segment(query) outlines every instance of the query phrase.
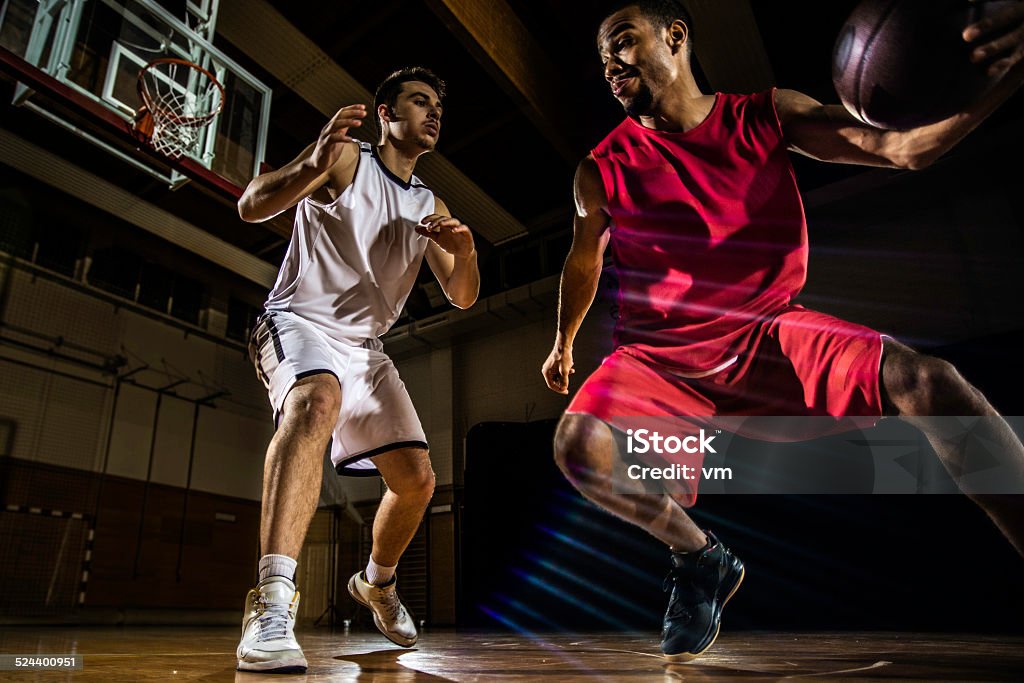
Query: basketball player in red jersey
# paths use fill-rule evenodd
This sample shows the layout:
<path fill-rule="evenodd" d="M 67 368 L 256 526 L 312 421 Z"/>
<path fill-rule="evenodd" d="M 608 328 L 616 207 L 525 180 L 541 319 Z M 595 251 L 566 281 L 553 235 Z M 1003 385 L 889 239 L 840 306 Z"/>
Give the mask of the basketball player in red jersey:
<path fill-rule="evenodd" d="M 940 422 L 927 416 L 985 415 L 979 436 L 999 445 L 1024 468 L 1024 447 L 991 405 L 945 361 L 923 355 L 875 331 L 791 304 L 806 280 L 807 236 L 804 212 L 788 156 L 788 149 L 825 161 L 911 169 L 923 168 L 949 150 L 1019 87 L 1024 77 L 1024 2 L 965 30 L 964 37 L 974 48 L 973 59 L 987 63 L 999 82 L 984 100 L 947 121 L 905 132 L 882 131 L 859 122 L 841 106 L 824 105 L 799 92 L 775 89 L 753 95 L 703 94 L 690 68 L 691 23 L 685 10 L 672 1 L 638 0 L 607 16 L 598 32 L 598 48 L 613 96 L 623 104 L 628 116 L 580 164 L 576 173 L 574 240 L 562 274 L 557 337 L 541 372 L 550 389 L 567 395 L 574 337 L 595 295 L 605 249 L 610 246 L 620 283 L 620 313 L 615 332 L 615 350 L 578 390 L 558 427 L 554 455 L 566 477 L 591 501 L 663 540 L 672 550 L 671 591 L 662 634 L 662 651 L 671 661 L 689 661 L 708 648 L 717 636 L 722 608 L 744 578 L 744 564 L 709 532 L 699 529 L 682 508 L 694 504 L 696 492 L 612 491 L 612 474 L 626 470 L 617 444 L 626 428 L 625 417 L 795 415 L 872 418 L 895 414 L 922 429 L 945 466 L 955 473 L 965 453 L 941 437 Z M 1024 515 L 1018 497 L 982 495 L 966 491 L 1024 554 Z"/>

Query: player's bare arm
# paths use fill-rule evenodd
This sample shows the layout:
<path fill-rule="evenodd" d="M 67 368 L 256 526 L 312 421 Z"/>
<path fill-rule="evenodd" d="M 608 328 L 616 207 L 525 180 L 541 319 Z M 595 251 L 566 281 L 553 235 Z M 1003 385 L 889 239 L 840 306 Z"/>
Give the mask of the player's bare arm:
<path fill-rule="evenodd" d="M 791 90 L 776 90 L 775 103 L 786 140 L 791 150 L 822 161 L 873 166 L 913 169 L 925 168 L 950 150 L 1024 84 L 1024 3 L 1017 3 L 1001 12 L 966 28 L 962 37 L 974 46 L 971 59 L 980 64 L 986 64 L 990 75 L 1001 77 L 988 94 L 968 109 L 948 119 L 930 125 L 904 131 L 882 130 L 861 122 L 840 105 L 825 105 L 804 94 Z"/>
<path fill-rule="evenodd" d="M 417 232 L 431 240 L 426 252 L 426 259 L 446 296 L 453 305 L 462 309 L 470 308 L 479 296 L 480 278 L 474 239 L 470 228 L 456 218 L 452 217 L 448 208 L 440 198 L 436 198 L 435 212 L 423 218 L 416 228 Z"/>
<path fill-rule="evenodd" d="M 596 163 L 589 155 L 578 166 L 574 183 L 575 206 L 573 243 L 563 268 L 559 295 L 558 326 L 554 346 L 542 368 L 544 379 L 550 389 L 562 394 L 568 394 L 568 376 L 573 373 L 572 349 L 574 338 L 595 297 L 602 268 L 603 256 L 610 237 L 609 228 L 610 219 L 606 209 L 605 192 Z"/>
<path fill-rule="evenodd" d="M 323 128 L 316 142 L 309 145 L 293 160 L 281 168 L 255 177 L 248 185 L 238 203 L 239 216 L 248 223 L 267 220 L 294 206 L 304 198 L 326 185 L 334 198 L 351 183 L 359 157 L 358 145 L 349 134 L 350 129 L 361 125 L 366 113 L 365 105 L 357 104 L 341 108 Z"/>

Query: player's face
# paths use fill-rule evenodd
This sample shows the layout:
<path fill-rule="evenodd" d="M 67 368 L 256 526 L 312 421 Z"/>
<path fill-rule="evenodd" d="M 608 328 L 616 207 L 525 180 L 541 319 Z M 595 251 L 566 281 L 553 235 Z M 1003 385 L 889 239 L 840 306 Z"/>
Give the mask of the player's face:
<path fill-rule="evenodd" d="M 627 7 L 609 16 L 602 24 L 598 33 L 598 50 L 604 69 L 604 76 L 610 85 L 613 96 L 620 101 L 627 113 L 632 116 L 648 115 L 653 113 L 660 93 L 673 77 L 672 53 L 664 37 L 665 31 L 655 29 L 636 7 Z"/>
<path fill-rule="evenodd" d="M 398 126 L 392 125 L 392 134 L 401 139 L 413 142 L 424 150 L 433 150 L 437 143 L 441 127 L 442 105 L 434 89 L 425 83 L 418 81 L 409 81 L 402 84 L 402 90 L 397 99 L 393 114 L 393 121 Z"/>

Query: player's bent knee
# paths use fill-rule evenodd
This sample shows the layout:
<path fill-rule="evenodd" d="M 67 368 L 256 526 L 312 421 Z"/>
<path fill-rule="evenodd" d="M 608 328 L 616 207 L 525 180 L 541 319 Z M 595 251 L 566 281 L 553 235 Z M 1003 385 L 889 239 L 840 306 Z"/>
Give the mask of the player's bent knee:
<path fill-rule="evenodd" d="M 283 421 L 314 432 L 331 431 L 338 419 L 341 400 L 336 381 L 332 387 L 328 382 L 295 387 L 288 395 L 282 417 Z"/>
<path fill-rule="evenodd" d="M 566 414 L 559 423 L 554 440 L 554 458 L 556 463 L 570 481 L 576 482 L 584 472 L 592 468 L 593 455 L 609 447 L 612 439 L 609 427 L 598 419 L 585 414 Z"/>
<path fill-rule="evenodd" d="M 403 468 L 401 472 L 388 477 L 386 481 L 389 489 L 399 496 L 420 499 L 427 501 L 432 497 L 435 486 L 435 475 L 430 462 L 428 451 L 416 449 L 408 467 Z"/>
<path fill-rule="evenodd" d="M 973 398 L 973 393 L 970 386 L 951 363 L 936 357 L 915 354 L 900 374 L 901 380 L 896 391 L 892 393 L 893 401 L 903 415 L 933 416 L 962 412 Z"/>
<path fill-rule="evenodd" d="M 425 469 L 418 471 L 417 475 L 413 483 L 415 491 L 417 496 L 425 500 L 431 499 L 434 492 L 436 479 L 435 474 L 429 463 Z"/>

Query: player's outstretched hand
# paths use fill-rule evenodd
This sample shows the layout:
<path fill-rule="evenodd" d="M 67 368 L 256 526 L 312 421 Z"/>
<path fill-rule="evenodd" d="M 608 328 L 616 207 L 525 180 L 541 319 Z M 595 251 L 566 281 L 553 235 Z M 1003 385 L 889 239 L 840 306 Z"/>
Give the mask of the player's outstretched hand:
<path fill-rule="evenodd" d="M 325 172 L 332 168 L 339 158 L 345 145 L 354 141 L 348 134 L 350 128 L 358 127 L 362 125 L 362 120 L 366 115 L 366 106 L 362 104 L 353 104 L 340 109 L 322 129 L 310 159 L 315 169 L 320 172 Z"/>
<path fill-rule="evenodd" d="M 1024 60 L 1024 2 L 1018 1 L 999 10 L 966 28 L 963 33 L 963 39 L 972 44 L 971 60 L 977 63 L 984 63 L 988 65 L 988 74 L 993 77 L 1005 75 L 1012 68 Z"/>
<path fill-rule="evenodd" d="M 434 241 L 442 250 L 456 257 L 469 257 L 475 249 L 475 243 L 470 229 L 457 218 L 445 216 L 438 214 L 430 214 L 422 219 L 420 224 L 416 226 L 416 232 Z"/>
<path fill-rule="evenodd" d="M 571 348 L 560 348 L 555 345 L 542 367 L 542 373 L 549 389 L 564 395 L 568 394 L 569 375 L 576 373 L 573 366 L 572 352 Z"/>

